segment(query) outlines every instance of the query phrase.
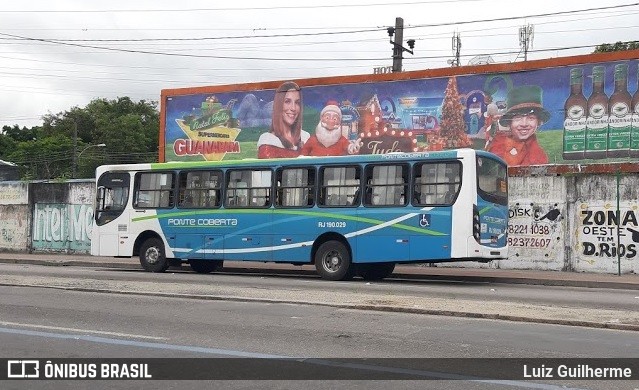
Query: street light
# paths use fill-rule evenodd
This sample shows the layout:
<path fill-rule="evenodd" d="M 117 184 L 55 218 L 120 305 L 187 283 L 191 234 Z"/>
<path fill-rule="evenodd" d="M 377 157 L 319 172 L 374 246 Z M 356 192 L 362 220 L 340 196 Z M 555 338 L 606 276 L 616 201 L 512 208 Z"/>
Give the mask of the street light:
<path fill-rule="evenodd" d="M 87 146 L 80 151 L 76 157 L 75 152 L 75 150 L 73 155 L 72 170 L 72 179 L 76 177 L 76 172 L 77 164 L 81 155 L 88 149 L 92 148 L 93 147 L 106 147 L 106 143 L 99 143 L 101 144 L 89 145 Z"/>

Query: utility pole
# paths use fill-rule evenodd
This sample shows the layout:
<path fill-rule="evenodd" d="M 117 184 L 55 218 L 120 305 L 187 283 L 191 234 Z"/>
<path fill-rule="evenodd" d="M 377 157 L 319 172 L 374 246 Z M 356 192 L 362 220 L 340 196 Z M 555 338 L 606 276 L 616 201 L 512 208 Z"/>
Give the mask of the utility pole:
<path fill-rule="evenodd" d="M 397 17 L 395 24 L 395 39 L 393 45 L 393 72 L 402 72 L 402 62 L 403 58 L 402 54 L 403 28 L 404 27 L 403 18 Z"/>
<path fill-rule="evenodd" d="M 407 43 L 410 49 L 404 48 L 402 44 L 403 38 L 403 34 L 404 22 L 402 17 L 396 17 L 395 27 L 389 27 L 387 31 L 390 38 L 390 42 L 393 46 L 393 63 L 392 72 L 401 72 L 402 68 L 403 52 L 405 51 L 413 54 L 412 50 L 415 44 L 415 40 L 413 39 L 408 40 Z M 395 39 L 393 42 L 393 35 L 395 35 Z"/>
<path fill-rule="evenodd" d="M 78 121 L 74 120 L 74 126 L 73 141 L 72 162 L 72 173 L 71 178 L 74 179 L 76 175 L 77 158 L 76 153 L 77 155 L 77 145 L 78 129 L 77 122 Z"/>
<path fill-rule="evenodd" d="M 519 44 L 522 49 L 524 57 L 524 61 L 527 61 L 527 54 L 529 49 L 532 45 L 534 33 L 534 26 L 530 24 L 520 27 L 519 32 Z M 517 59 L 520 56 L 518 55 Z"/>

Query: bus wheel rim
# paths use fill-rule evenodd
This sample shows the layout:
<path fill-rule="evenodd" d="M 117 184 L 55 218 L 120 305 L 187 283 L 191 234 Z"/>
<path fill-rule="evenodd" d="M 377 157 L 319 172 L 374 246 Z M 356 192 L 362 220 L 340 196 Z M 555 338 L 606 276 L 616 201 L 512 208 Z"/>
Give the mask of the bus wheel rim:
<path fill-rule="evenodd" d="M 323 263 L 325 269 L 330 272 L 336 272 L 340 269 L 342 262 L 342 260 L 340 254 L 336 251 L 331 251 L 324 256 Z"/>
<path fill-rule="evenodd" d="M 148 248 L 145 254 L 146 259 L 149 264 L 154 264 L 158 262 L 159 260 L 160 254 L 158 248 L 154 247 L 150 247 L 152 248 Z"/>

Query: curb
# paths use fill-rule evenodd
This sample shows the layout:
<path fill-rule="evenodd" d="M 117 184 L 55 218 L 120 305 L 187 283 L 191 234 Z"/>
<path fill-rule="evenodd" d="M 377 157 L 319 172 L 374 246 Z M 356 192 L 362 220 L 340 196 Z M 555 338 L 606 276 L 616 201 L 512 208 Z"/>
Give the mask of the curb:
<path fill-rule="evenodd" d="M 528 278 L 519 276 L 514 277 L 510 276 L 465 275 L 453 274 L 436 274 L 413 272 L 400 272 L 394 272 L 392 278 L 397 279 L 427 281 L 440 281 L 493 284 L 518 284 L 552 286 L 595 288 L 639 290 L 639 277 L 637 283 L 618 281 L 563 279 L 548 279 L 532 277 Z M 60 260 L 47 258 L 39 259 L 20 259 L 0 258 L 0 263 L 41 265 L 48 266 L 75 266 L 97 268 L 103 268 L 141 270 L 140 266 L 137 261 L 125 262 L 109 262 L 99 263 L 95 261 L 81 260 Z M 267 275 L 294 275 L 317 276 L 314 271 L 303 269 L 250 268 L 231 267 L 223 267 L 219 273 L 232 274 L 245 274 L 249 273 Z M 176 270 L 175 266 L 168 269 Z M 181 268 L 186 270 L 189 268 Z"/>

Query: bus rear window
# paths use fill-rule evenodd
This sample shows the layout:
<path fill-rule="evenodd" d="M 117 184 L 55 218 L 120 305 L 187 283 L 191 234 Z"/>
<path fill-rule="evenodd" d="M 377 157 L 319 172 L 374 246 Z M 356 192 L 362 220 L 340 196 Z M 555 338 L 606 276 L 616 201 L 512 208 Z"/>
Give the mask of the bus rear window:
<path fill-rule="evenodd" d="M 507 166 L 496 160 L 484 157 L 477 157 L 478 194 L 485 200 L 503 205 L 507 205 L 508 196 L 507 181 Z"/>

